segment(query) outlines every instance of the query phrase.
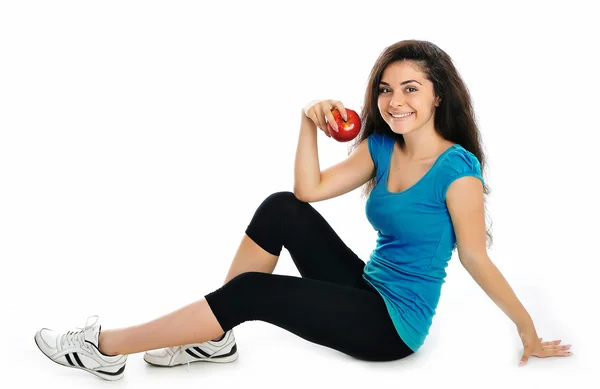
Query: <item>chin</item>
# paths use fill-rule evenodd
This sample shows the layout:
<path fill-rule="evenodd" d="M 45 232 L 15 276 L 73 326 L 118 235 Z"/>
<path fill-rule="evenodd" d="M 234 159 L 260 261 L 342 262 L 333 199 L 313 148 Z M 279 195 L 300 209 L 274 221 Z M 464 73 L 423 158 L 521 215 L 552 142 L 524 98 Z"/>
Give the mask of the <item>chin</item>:
<path fill-rule="evenodd" d="M 413 131 L 414 129 L 413 127 L 409 128 L 399 129 L 394 129 L 394 127 L 390 126 L 389 126 L 392 132 L 393 132 L 400 135 L 404 135 L 409 133 Z"/>

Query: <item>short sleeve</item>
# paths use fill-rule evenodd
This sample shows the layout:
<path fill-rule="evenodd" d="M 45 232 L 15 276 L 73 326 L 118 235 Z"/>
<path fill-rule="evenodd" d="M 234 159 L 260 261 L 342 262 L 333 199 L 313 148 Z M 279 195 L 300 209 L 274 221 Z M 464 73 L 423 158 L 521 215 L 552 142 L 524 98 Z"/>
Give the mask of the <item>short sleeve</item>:
<path fill-rule="evenodd" d="M 380 183 L 379 182 L 382 176 L 383 172 L 379 167 L 381 159 L 381 154 L 384 148 L 384 144 L 385 140 L 384 135 L 380 133 L 372 133 L 368 138 L 368 146 L 370 154 L 374 164 L 376 173 L 375 175 L 376 183 Z"/>
<path fill-rule="evenodd" d="M 370 153 L 372 159 L 376 168 L 378 164 L 379 154 L 382 148 L 383 144 L 383 138 L 382 134 L 376 133 L 372 133 L 368 138 L 368 146 Z"/>
<path fill-rule="evenodd" d="M 440 202 L 445 203 L 446 195 L 448 189 L 451 183 L 457 179 L 462 177 L 469 176 L 478 177 L 484 186 L 485 182 L 481 173 L 481 167 L 479 162 L 475 155 L 463 148 L 458 148 L 447 155 L 442 162 L 437 172 L 436 177 L 435 192 L 436 196 Z"/>

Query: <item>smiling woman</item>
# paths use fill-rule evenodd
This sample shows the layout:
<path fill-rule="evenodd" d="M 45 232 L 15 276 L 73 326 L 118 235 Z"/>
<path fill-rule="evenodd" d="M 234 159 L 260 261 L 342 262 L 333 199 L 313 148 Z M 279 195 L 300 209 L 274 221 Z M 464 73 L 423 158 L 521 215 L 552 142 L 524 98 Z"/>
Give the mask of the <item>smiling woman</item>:
<path fill-rule="evenodd" d="M 568 356 L 569 345 L 559 345 L 560 341 L 542 342 L 527 311 L 487 255 L 486 238 L 492 239 L 485 226 L 484 195 L 490 192 L 483 177 L 485 160 L 469 93 L 447 53 L 431 42 L 408 39 L 385 48 L 371 70 L 360 119 L 361 127 L 349 157 L 335 165 L 321 171 L 317 143 L 318 128 L 328 135 L 328 125 L 336 127 L 334 111 L 347 119 L 349 111 L 337 100 L 321 100 L 302 109 L 294 170 L 294 191 L 274 192 L 258 204 L 232 261 L 223 285 L 184 307 L 146 323 L 124 328 L 102 330 L 97 320 L 76 330 L 61 332 L 43 328 L 34 335 L 37 346 L 51 360 L 64 366 L 82 369 L 110 381 L 123 377 L 128 354 L 143 352 L 146 363 L 168 367 L 194 362 L 234 362 L 239 355 L 233 328 L 247 321 L 260 320 L 277 326 L 307 340 L 362 360 L 375 361 L 400 360 L 417 352 L 425 343 L 437 308 L 449 261 L 456 247 L 463 266 L 501 310 L 514 322 L 524 347 L 521 364 L 531 356 Z M 355 254 L 311 204 L 345 194 L 362 186 L 367 197 L 366 217 L 378 236 L 366 263 Z M 301 277 L 273 274 L 283 248 L 287 249 Z"/>

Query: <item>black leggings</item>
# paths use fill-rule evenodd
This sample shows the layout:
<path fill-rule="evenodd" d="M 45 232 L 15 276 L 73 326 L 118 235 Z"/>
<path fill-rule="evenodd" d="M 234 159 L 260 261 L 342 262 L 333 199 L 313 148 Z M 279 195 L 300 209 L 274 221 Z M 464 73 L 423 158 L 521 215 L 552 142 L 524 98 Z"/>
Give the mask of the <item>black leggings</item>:
<path fill-rule="evenodd" d="M 381 296 L 362 277 L 364 262 L 347 247 L 327 222 L 310 204 L 300 201 L 290 192 L 278 192 L 267 197 L 258 208 L 246 230 L 246 234 L 267 252 L 279 256 L 283 246 L 287 249 L 302 277 L 255 272 L 242 273 L 215 291 L 205 296 L 208 303 L 225 332 L 246 321 L 258 320 L 270 323 L 291 332 L 308 341 L 334 349 L 358 359 L 373 361 L 388 361 L 402 358 L 414 353 L 398 335 Z"/>

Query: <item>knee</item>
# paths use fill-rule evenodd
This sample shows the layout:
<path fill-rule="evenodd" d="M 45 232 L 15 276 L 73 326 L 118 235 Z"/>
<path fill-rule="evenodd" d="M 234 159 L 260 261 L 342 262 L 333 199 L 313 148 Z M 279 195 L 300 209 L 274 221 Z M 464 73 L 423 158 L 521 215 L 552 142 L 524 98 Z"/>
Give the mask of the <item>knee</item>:
<path fill-rule="evenodd" d="M 254 213 L 247 230 L 246 233 L 265 250 L 274 255 L 279 255 L 287 235 L 287 226 L 291 223 L 299 223 L 311 209 L 310 205 L 299 200 L 295 196 L 292 192 L 277 192 L 271 194 L 263 200 Z"/>
<path fill-rule="evenodd" d="M 268 290 L 265 284 L 264 279 L 265 274 L 257 272 L 246 272 L 235 276 L 224 285 L 218 289 L 206 295 L 206 299 L 211 307 L 213 313 L 224 330 L 230 329 L 246 321 L 257 319 L 257 312 L 265 300 Z"/>
<path fill-rule="evenodd" d="M 258 294 L 260 290 L 264 288 L 269 274 L 260 272 L 252 271 L 241 273 L 234 277 L 222 287 L 234 295 L 245 299 L 246 303 L 248 299 Z"/>
<path fill-rule="evenodd" d="M 287 214 L 291 211 L 298 209 L 298 207 L 306 204 L 297 198 L 293 192 L 287 191 L 279 191 L 271 194 L 265 198 L 261 205 L 262 208 L 267 208 L 279 214 Z"/>
<path fill-rule="evenodd" d="M 301 202 L 295 195 L 293 192 L 287 191 L 280 191 L 270 194 L 264 201 L 266 202 L 279 204 L 279 205 L 283 204 L 287 204 Z"/>
<path fill-rule="evenodd" d="M 227 285 L 231 283 L 240 284 L 252 284 L 258 281 L 261 277 L 261 276 L 266 274 L 267 273 L 263 273 L 254 271 L 250 271 L 248 272 L 244 272 L 237 275 L 227 282 L 226 286 Z"/>

